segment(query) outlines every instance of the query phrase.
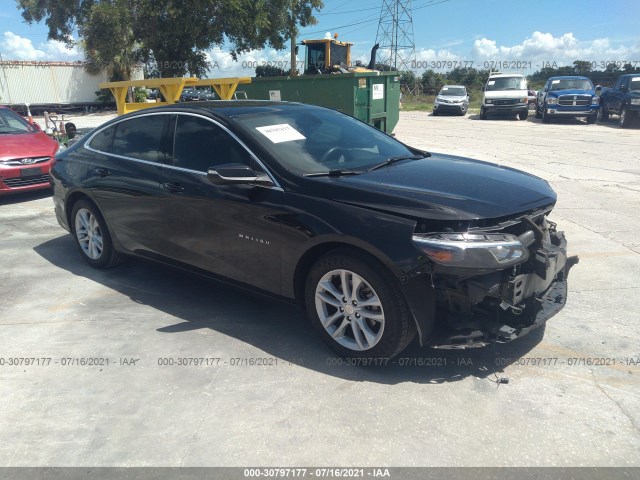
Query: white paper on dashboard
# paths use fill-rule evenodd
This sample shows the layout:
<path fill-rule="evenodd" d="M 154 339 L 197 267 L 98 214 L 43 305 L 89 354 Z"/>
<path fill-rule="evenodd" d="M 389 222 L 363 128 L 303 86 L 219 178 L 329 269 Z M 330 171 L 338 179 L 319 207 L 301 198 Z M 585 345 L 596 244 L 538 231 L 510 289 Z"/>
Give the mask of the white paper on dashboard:
<path fill-rule="evenodd" d="M 255 128 L 273 143 L 279 143 L 297 140 L 304 140 L 307 138 L 288 124 L 277 124 L 279 125 L 274 125 L 258 127 Z"/>

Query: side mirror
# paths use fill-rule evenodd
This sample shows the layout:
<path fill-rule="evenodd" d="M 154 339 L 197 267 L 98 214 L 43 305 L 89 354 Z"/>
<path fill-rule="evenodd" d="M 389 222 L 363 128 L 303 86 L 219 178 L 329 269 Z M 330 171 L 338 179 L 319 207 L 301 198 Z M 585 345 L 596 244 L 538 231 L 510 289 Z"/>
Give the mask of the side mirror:
<path fill-rule="evenodd" d="M 244 164 L 236 163 L 228 163 L 209 168 L 207 175 L 210 182 L 217 185 L 249 184 L 272 185 L 272 182 L 266 174 L 261 172 L 259 173 Z"/>

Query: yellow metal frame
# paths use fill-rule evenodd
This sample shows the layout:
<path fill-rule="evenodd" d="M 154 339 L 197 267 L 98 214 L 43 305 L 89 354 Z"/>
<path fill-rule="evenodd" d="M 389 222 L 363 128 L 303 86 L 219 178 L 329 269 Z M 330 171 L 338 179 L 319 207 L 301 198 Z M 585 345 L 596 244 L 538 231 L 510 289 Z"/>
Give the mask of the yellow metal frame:
<path fill-rule="evenodd" d="M 182 77 L 180 78 L 167 78 L 110 82 L 102 83 L 98 86 L 102 89 L 110 89 L 116 101 L 117 111 L 119 115 L 162 105 L 174 104 L 178 101 L 182 92 L 185 87 L 207 86 L 211 86 L 222 100 L 231 100 L 238 84 L 244 84 L 251 83 L 251 77 L 237 77 L 206 79 L 199 79 L 192 77 Z M 162 102 L 127 102 L 127 97 L 128 89 L 133 87 L 158 88 L 166 101 Z"/>

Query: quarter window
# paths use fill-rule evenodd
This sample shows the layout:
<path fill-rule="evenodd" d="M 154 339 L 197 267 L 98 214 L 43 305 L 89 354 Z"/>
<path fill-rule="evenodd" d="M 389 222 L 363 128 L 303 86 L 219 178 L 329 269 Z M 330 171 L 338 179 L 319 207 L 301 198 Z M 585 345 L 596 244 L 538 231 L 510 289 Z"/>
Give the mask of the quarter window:
<path fill-rule="evenodd" d="M 232 137 L 220 127 L 212 122 L 203 118 L 189 115 L 178 115 L 175 135 L 173 164 L 178 167 L 203 172 L 207 172 L 209 168 L 220 164 L 235 163 L 250 165 L 251 161 L 249 153 Z"/>

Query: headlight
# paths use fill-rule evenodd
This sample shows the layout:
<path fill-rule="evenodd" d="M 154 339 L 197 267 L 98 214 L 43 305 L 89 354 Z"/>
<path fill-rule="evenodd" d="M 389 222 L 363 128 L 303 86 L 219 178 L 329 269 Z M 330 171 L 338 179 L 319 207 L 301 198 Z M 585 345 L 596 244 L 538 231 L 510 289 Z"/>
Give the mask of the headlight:
<path fill-rule="evenodd" d="M 529 252 L 526 246 L 522 244 L 516 236 L 507 234 L 436 233 L 438 234 L 414 234 L 412 238 L 417 247 L 436 263 L 449 267 L 482 269 L 483 268 L 503 268 L 524 262 L 529 258 Z"/>
<path fill-rule="evenodd" d="M 520 100 L 519 98 L 519 103 L 527 103 L 527 98 L 521 98 Z"/>
<path fill-rule="evenodd" d="M 492 104 L 493 102 L 493 100 L 491 99 L 486 99 L 485 102 L 487 104 Z"/>
<path fill-rule="evenodd" d="M 640 105 L 640 98 L 635 98 L 630 100 L 630 104 L 635 105 Z"/>
<path fill-rule="evenodd" d="M 600 103 L 600 98 L 596 96 L 592 97 L 592 104 L 596 104 L 596 105 Z"/>
<path fill-rule="evenodd" d="M 546 103 L 550 105 L 555 104 L 557 104 L 558 100 L 558 99 L 554 97 L 551 97 L 546 99 Z"/>

